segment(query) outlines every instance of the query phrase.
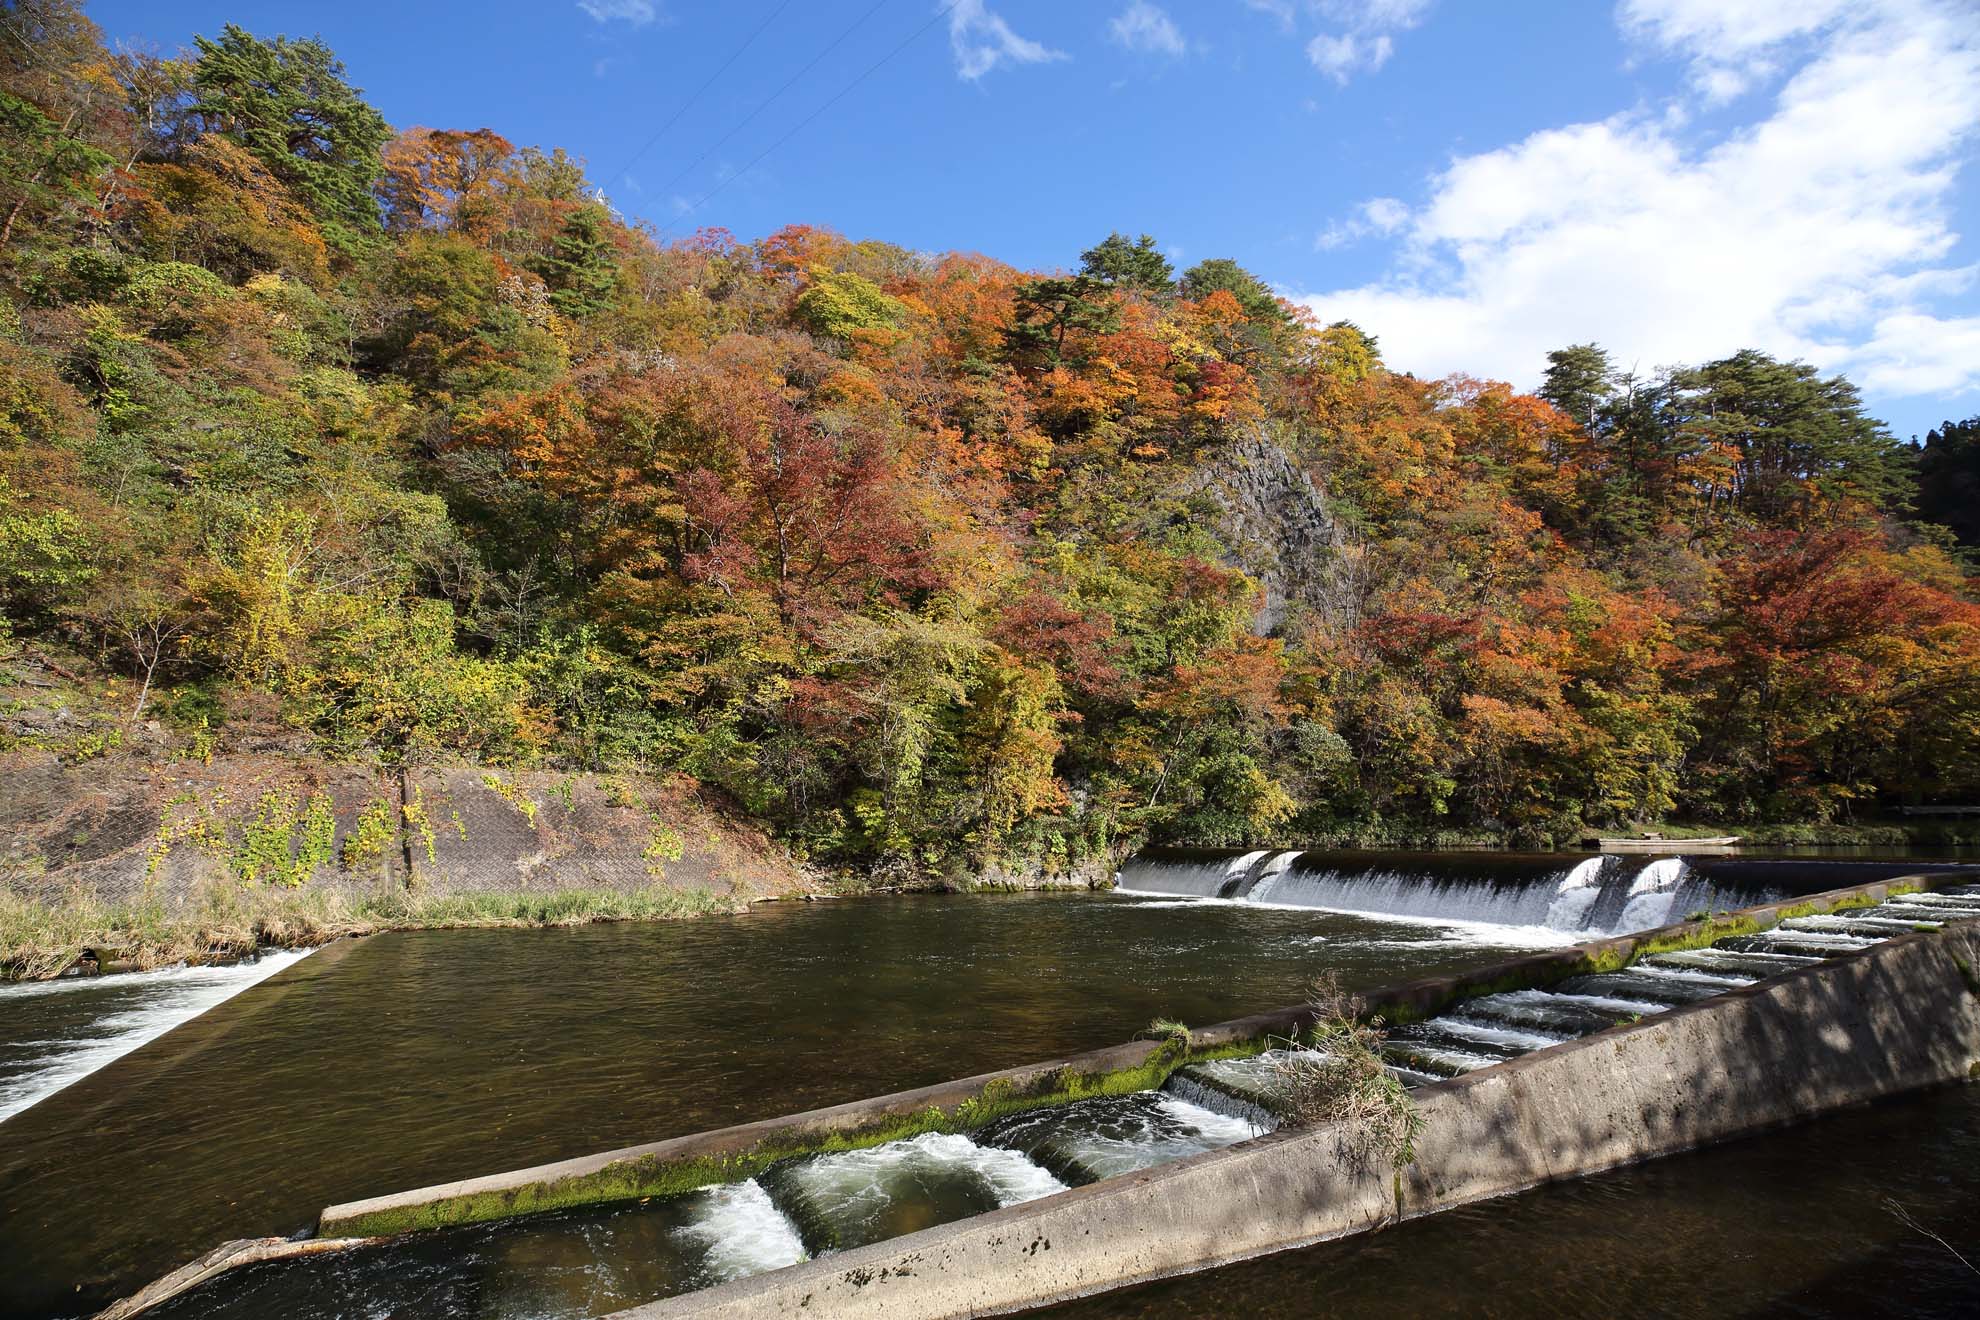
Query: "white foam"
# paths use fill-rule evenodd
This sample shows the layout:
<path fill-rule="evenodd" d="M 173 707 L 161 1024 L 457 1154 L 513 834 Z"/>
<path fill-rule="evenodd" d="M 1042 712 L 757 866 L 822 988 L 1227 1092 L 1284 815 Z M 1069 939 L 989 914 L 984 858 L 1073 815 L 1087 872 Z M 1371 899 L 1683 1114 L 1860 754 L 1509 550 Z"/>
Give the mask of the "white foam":
<path fill-rule="evenodd" d="M 1565 1002 L 1584 1005 L 1606 1011 L 1646 1015 L 1660 1014 L 1669 1010 L 1671 1005 L 1658 1002 L 1606 995 L 1548 991 L 1543 993 Z"/>
<path fill-rule="evenodd" d="M 1592 857 L 1579 862 L 1564 875 L 1557 889 L 1557 896 L 1550 905 L 1545 920 L 1547 926 L 1561 929 L 1578 930 L 1584 926 L 1591 910 L 1600 899 L 1600 881 L 1605 859 L 1601 857 Z"/>
<path fill-rule="evenodd" d="M 57 1048 L 29 1069 L 0 1083 L 0 1121 L 15 1115 L 302 959 L 314 950 L 273 951 L 254 961 L 229 966 L 177 967 L 151 972 L 0 986 L 0 1012 L 9 999 L 93 991 L 136 989 L 146 996 L 139 1005 L 108 1012 L 92 1024 L 101 1033 L 52 1043 Z"/>
<path fill-rule="evenodd" d="M 1545 925 L 1549 927 L 1579 931 L 1585 924 L 1592 909 L 1601 897 L 1600 890 L 1591 886 L 1579 886 L 1563 889 L 1549 906 Z"/>
<path fill-rule="evenodd" d="M 1201 905 L 1219 905 L 1244 909 L 1344 915 L 1379 923 L 1442 931 L 1446 942 L 1522 948 L 1562 947 L 1588 938 L 1588 932 L 1555 929 L 1547 926 L 1513 925 L 1461 918 L 1391 912 L 1374 909 L 1328 906 L 1319 904 L 1259 901 L 1255 899 L 1228 899 L 1118 886 L 1114 893 L 1139 900 L 1136 907 L 1173 908 Z M 1376 940 L 1352 940 L 1357 947 L 1422 948 L 1428 941 Z"/>
<path fill-rule="evenodd" d="M 766 1190 L 753 1178 L 740 1183 L 716 1187 L 703 1193 L 696 1219 L 679 1230 L 682 1237 L 707 1249 L 701 1268 L 711 1282 L 725 1282 L 799 1263 L 808 1258 L 796 1226 L 776 1207 Z"/>
<path fill-rule="evenodd" d="M 1652 892 L 1666 892 L 1674 889 L 1685 873 L 1685 863 L 1680 858 L 1665 858 L 1648 863 L 1640 870 L 1630 886 L 1629 895 L 1634 896 Z"/>
<path fill-rule="evenodd" d="M 931 1133 L 866 1149 L 820 1156 L 796 1166 L 789 1176 L 802 1184 L 821 1205 L 858 1214 L 867 1202 L 890 1200 L 889 1186 L 896 1175 L 914 1176 L 917 1171 L 962 1166 L 982 1177 L 1003 1207 L 1017 1204 L 1068 1189 L 1064 1183 L 1018 1151 L 981 1146 L 961 1134 Z"/>
<path fill-rule="evenodd" d="M 1246 899 L 1255 902 L 1267 899 L 1280 880 L 1298 858 L 1304 855 L 1303 850 L 1294 850 L 1279 853 L 1271 857 L 1261 869 L 1259 879 L 1252 885 Z"/>
<path fill-rule="evenodd" d="M 1563 878 L 1557 892 L 1566 893 L 1572 890 L 1597 886 L 1606 859 L 1598 856 L 1584 859 L 1569 870 Z"/>
<path fill-rule="evenodd" d="M 1440 1016 L 1425 1021 L 1424 1026 L 1464 1039 L 1490 1044 L 1495 1044 L 1528 1051 L 1539 1050 L 1563 1043 L 1569 1037 L 1544 1033 L 1537 1030 L 1489 1025 L 1448 1017 Z"/>
<path fill-rule="evenodd" d="M 1004 1207 L 1019 1204 L 1068 1189 L 1066 1184 L 1019 1152 L 999 1150 L 978 1146 L 961 1136 L 954 1140 L 967 1142 L 977 1153 L 973 1161 L 977 1170 L 990 1184 Z"/>
<path fill-rule="evenodd" d="M 1637 964 L 1628 969 L 1635 974 L 1698 984 L 1737 988 L 1753 984 L 1762 978 L 1758 976 L 1729 971 L 1713 971 L 1695 967 L 1678 967 L 1648 964 Z"/>
<path fill-rule="evenodd" d="M 1624 932 L 1655 929 L 1670 924 L 1678 896 L 1674 891 L 1649 890 L 1632 896 L 1625 906 L 1617 928 Z"/>
<path fill-rule="evenodd" d="M 1249 1119 L 1222 1113 L 1181 1098 L 1169 1092 L 1161 1092 L 1156 1104 L 1171 1117 L 1197 1132 L 1210 1148 L 1219 1148 L 1247 1140 L 1259 1134 L 1262 1129 Z"/>

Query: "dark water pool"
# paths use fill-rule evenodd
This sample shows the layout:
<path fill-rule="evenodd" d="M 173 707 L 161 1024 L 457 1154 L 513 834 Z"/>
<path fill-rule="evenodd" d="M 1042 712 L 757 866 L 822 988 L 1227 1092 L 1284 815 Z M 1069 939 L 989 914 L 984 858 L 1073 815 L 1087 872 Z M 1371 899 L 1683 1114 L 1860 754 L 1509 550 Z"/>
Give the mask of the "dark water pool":
<path fill-rule="evenodd" d="M 762 907 L 744 916 L 675 924 L 392 935 L 326 948 L 4 1121 L 0 1139 L 0 1316 L 85 1314 L 228 1238 L 301 1232 L 326 1204 L 787 1113 L 1114 1043 L 1161 1015 L 1201 1024 L 1296 1000 L 1313 974 L 1328 968 L 1360 987 L 1504 958 L 1521 935 L 1333 914 L 1082 895 L 880 899 Z M 493 1313 L 442 1279 L 408 1315 Z M 0 1039 L 22 1042 L 46 1037 L 29 998 L 0 1006 Z M 596 1300 L 619 1300 L 651 1285 L 638 1279 L 602 1284 Z M 507 1261 L 561 1247 L 492 1243 Z"/>
<path fill-rule="evenodd" d="M 1263 1320 L 1427 1316 L 1507 1320 L 1615 1316 L 1716 1320 L 1721 1317 L 1925 1320 L 1980 1314 L 1980 1088 L 1964 1085 L 1838 1114 L 1782 1131 L 1444 1213 L 1364 1236 L 1030 1313 L 1037 1320 L 1170 1320 L 1177 1317 L 1242 1316 Z"/>

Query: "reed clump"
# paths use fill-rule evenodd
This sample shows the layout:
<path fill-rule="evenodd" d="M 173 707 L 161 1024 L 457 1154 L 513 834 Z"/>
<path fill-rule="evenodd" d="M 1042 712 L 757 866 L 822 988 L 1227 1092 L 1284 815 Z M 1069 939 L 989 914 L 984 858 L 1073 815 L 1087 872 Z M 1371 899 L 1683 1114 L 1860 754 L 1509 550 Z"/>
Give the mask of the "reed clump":
<path fill-rule="evenodd" d="M 1337 977 L 1330 974 L 1312 983 L 1306 1003 L 1313 1020 L 1306 1036 L 1307 1049 L 1293 1049 L 1274 1055 L 1274 1091 L 1284 1119 L 1299 1126 L 1333 1126 L 1340 1134 L 1345 1152 L 1355 1158 L 1380 1158 L 1399 1171 L 1412 1162 L 1424 1122 L 1401 1082 L 1387 1071 L 1381 1049 L 1387 1035 L 1381 1017 L 1361 1018 L 1356 1000 L 1344 992 Z"/>

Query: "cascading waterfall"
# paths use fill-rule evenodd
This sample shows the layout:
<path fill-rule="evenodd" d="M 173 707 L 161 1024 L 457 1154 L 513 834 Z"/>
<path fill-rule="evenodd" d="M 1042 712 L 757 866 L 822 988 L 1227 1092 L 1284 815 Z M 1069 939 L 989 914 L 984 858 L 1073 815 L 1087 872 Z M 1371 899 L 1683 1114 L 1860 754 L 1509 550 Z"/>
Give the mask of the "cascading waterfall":
<path fill-rule="evenodd" d="M 1273 888 L 1298 859 L 1305 855 L 1303 851 L 1294 850 L 1274 854 L 1258 868 L 1258 877 L 1250 889 L 1250 897 L 1255 901 L 1268 901 Z"/>
<path fill-rule="evenodd" d="M 1268 850 L 1254 850 L 1235 855 L 1219 855 L 1207 862 L 1193 857 L 1187 860 L 1139 857 L 1131 859 L 1119 878 L 1121 886 L 1135 892 L 1146 892 L 1185 897 L 1233 898 L 1255 865 L 1272 855 Z"/>
<path fill-rule="evenodd" d="M 759 1181 L 751 1178 L 740 1183 L 717 1186 L 699 1193 L 694 1216 L 679 1232 L 684 1240 L 705 1252 L 700 1272 L 708 1283 L 721 1283 L 806 1260 L 806 1252 L 796 1225 L 777 1208 Z"/>
<path fill-rule="evenodd" d="M 1131 859 L 1118 876 L 1118 889 L 1126 894 L 1319 909 L 1399 919 L 1527 928 L 1576 935 L 1616 933 L 1666 925 L 1692 911 L 1742 906 L 1785 896 L 1771 886 L 1723 885 L 1674 856 L 1641 861 L 1615 856 L 1593 856 L 1564 865 L 1534 858 L 1440 856 L 1409 860 L 1361 855 L 1332 855 L 1297 850 L 1159 854 Z"/>
<path fill-rule="evenodd" d="M 1581 929 L 1601 893 L 1600 878 L 1608 858 L 1592 857 L 1580 862 L 1570 869 L 1560 882 L 1556 896 L 1549 906 L 1545 924 L 1556 929 Z"/>
<path fill-rule="evenodd" d="M 1616 927 L 1622 930 L 1648 929 L 1670 923 L 1687 868 L 1681 858 L 1667 858 L 1653 861 L 1645 865 L 1631 882 L 1627 900 Z"/>

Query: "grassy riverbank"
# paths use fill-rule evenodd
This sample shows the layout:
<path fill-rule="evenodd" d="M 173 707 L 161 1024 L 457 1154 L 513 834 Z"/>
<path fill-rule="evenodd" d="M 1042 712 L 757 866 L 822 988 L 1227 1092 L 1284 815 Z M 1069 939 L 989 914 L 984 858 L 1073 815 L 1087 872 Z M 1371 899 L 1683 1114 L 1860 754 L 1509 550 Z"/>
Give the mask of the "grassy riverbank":
<path fill-rule="evenodd" d="M 303 890 L 248 889 L 212 890 L 172 909 L 157 899 L 111 904 L 82 893 L 48 904 L 0 891 L 0 979 L 40 979 L 58 975 L 87 949 L 136 969 L 231 958 L 261 946 L 304 947 L 342 937 L 394 930 L 477 927 L 549 927 L 624 920 L 675 920 L 743 910 L 747 900 L 702 889 L 656 887 L 642 890 L 571 889 L 540 893 L 475 892 L 438 895 L 383 893 L 358 896 Z"/>

